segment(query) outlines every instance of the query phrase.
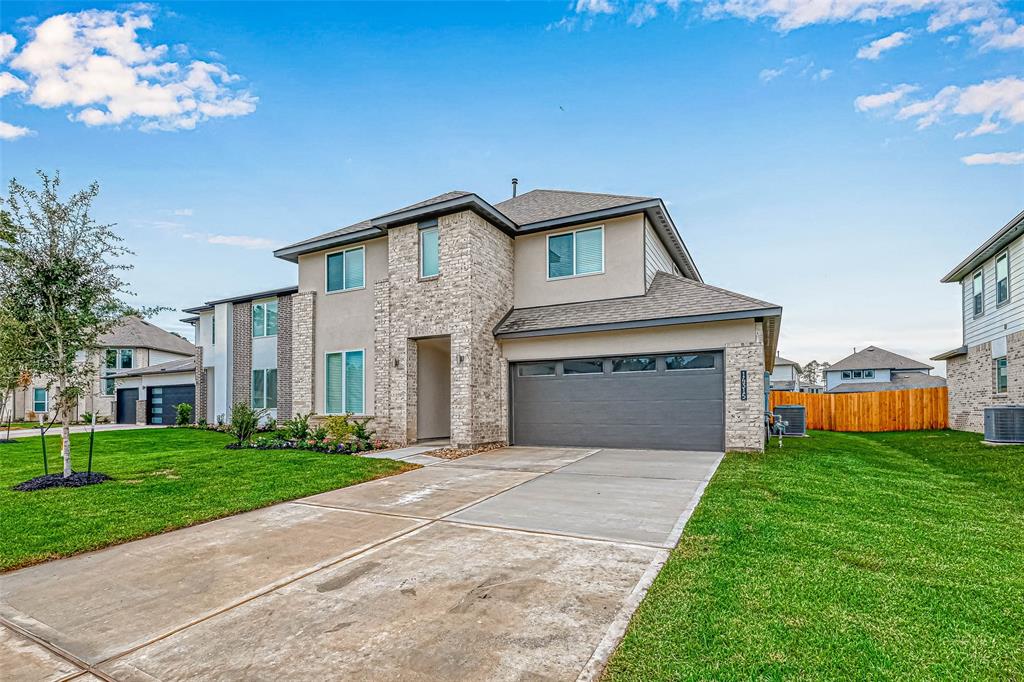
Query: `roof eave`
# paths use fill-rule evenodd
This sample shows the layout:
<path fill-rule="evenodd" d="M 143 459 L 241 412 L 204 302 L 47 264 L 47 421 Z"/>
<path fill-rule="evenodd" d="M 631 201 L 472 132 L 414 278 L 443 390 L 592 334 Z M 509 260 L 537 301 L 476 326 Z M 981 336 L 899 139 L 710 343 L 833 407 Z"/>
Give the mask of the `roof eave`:
<path fill-rule="evenodd" d="M 494 336 L 501 339 L 524 338 L 631 329 L 640 329 L 654 327 L 745 319 L 770 318 L 780 318 L 783 310 L 779 307 L 663 318 L 567 326 L 535 330 L 500 332 L 495 329 Z M 774 335 L 774 341 L 778 341 L 777 329 Z"/>
<path fill-rule="evenodd" d="M 954 357 L 965 355 L 968 353 L 967 345 L 964 345 L 930 358 L 932 361 L 944 361 Z"/>
<path fill-rule="evenodd" d="M 493 206 L 475 194 L 470 194 L 427 205 L 390 213 L 371 219 L 370 223 L 375 229 L 384 230 L 396 226 L 421 221 L 462 210 L 471 210 L 490 222 L 507 234 L 512 235 L 517 233 L 518 227 L 515 223 Z"/>
<path fill-rule="evenodd" d="M 958 282 L 971 273 L 985 261 L 994 256 L 1008 244 L 1024 233 L 1024 211 L 1021 211 L 1003 227 L 973 252 L 950 272 L 939 281 L 943 283 L 949 283 Z"/>
<path fill-rule="evenodd" d="M 300 255 L 377 238 L 384 236 L 383 232 L 376 227 L 372 227 L 350 233 L 312 240 L 284 247 L 273 252 L 274 257 L 295 263 Z"/>

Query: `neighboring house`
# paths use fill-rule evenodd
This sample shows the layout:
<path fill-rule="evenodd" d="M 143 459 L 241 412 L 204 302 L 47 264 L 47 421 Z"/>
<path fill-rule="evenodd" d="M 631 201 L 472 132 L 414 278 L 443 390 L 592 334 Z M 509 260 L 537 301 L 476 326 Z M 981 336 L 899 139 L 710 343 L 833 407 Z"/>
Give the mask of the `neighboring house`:
<path fill-rule="evenodd" d="M 847 393 L 885 391 L 946 386 L 946 382 L 942 377 L 929 375 L 933 367 L 907 357 L 874 346 L 870 346 L 831 365 L 825 372 L 825 393 Z"/>
<path fill-rule="evenodd" d="M 949 388 L 949 418 L 951 428 L 981 433 L 984 428 L 983 408 L 990 406 L 1024 403 L 1024 210 L 973 252 L 942 279 L 942 283 L 959 283 L 962 290 L 961 314 L 964 344 L 931 359 L 945 361 Z"/>
<path fill-rule="evenodd" d="M 240 402 L 250 403 L 254 408 L 267 409 L 271 418 L 287 419 L 293 415 L 290 406 L 292 346 L 290 342 L 292 323 L 291 313 L 292 295 L 299 291 L 297 286 L 284 288 L 210 301 L 201 306 L 184 310 L 195 316 L 184 320 L 195 326 L 197 406 L 195 418 L 211 424 L 230 419 L 231 407 Z M 279 401 L 284 403 L 284 409 L 278 409 Z"/>
<path fill-rule="evenodd" d="M 81 354 L 78 361 L 92 363 L 97 368 L 90 390 L 79 401 L 73 416 L 77 420 L 82 414 L 95 412 L 98 419 L 121 423 L 165 423 L 167 411 L 178 402 L 193 402 L 194 372 L 181 363 L 192 363 L 196 348 L 186 340 L 137 317 L 127 317 L 99 341 L 99 352 L 91 357 Z M 42 413 L 47 420 L 53 417 L 50 407 L 53 386 L 48 389 L 45 377 L 35 377 L 29 387 L 16 392 L 14 400 L 14 418 L 34 420 Z M 148 386 L 160 386 L 151 402 L 146 400 Z M 177 390 L 164 396 L 166 386 L 175 386 Z M 143 368 L 155 371 L 143 373 Z"/>
<path fill-rule="evenodd" d="M 802 370 L 799 364 L 794 361 L 784 358 L 780 355 L 776 355 L 774 366 L 771 372 L 770 379 L 771 390 L 798 392 L 801 390 L 801 382 L 800 377 Z"/>
<path fill-rule="evenodd" d="M 825 388 L 823 384 L 811 384 L 801 383 L 798 389 L 800 393 L 808 393 L 819 394 L 825 392 Z"/>
<path fill-rule="evenodd" d="M 297 293 L 271 292 L 269 301 L 276 301 L 277 417 L 282 420 L 299 413 L 366 415 L 379 436 L 402 443 L 446 437 L 459 447 L 494 442 L 541 445 L 761 450 L 764 437 L 765 373 L 774 367 L 781 307 L 705 284 L 661 199 L 538 189 L 494 205 L 469 192 L 452 192 L 278 249 L 274 255 L 298 265 Z M 225 392 L 266 405 L 271 378 L 255 374 L 255 347 L 239 352 L 239 345 L 260 340 L 249 331 L 262 297 L 253 295 L 194 308 L 202 365 L 214 369 L 197 374 L 199 413 L 230 416 Z M 209 328 L 216 324 L 217 346 L 231 342 L 230 361 L 207 363 Z"/>

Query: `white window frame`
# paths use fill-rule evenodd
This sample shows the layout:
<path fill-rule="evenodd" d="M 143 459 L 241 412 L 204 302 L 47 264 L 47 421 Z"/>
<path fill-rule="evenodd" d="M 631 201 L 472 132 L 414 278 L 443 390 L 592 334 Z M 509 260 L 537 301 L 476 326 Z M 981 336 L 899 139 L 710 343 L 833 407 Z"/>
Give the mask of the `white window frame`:
<path fill-rule="evenodd" d="M 1011 298 L 1011 294 L 1010 290 L 1011 280 L 1010 270 L 1011 264 L 1010 254 L 1008 248 L 997 255 L 994 262 L 995 285 L 995 290 L 996 304 L 997 308 L 1008 303 Z M 1006 298 L 1001 301 L 999 299 L 999 286 L 998 263 L 1004 256 L 1006 260 Z"/>
<path fill-rule="evenodd" d="M 46 388 L 33 387 L 33 412 L 37 413 L 45 413 L 49 411 L 50 398 L 48 389 Z M 38 409 L 38 401 L 36 400 L 35 393 L 38 390 L 42 390 L 44 394 L 44 409 Z"/>
<path fill-rule="evenodd" d="M 546 235 L 545 248 L 545 273 L 547 281 L 557 281 L 574 278 L 600 275 L 605 274 L 606 265 L 605 250 L 605 224 L 582 227 L 571 230 L 563 231 Z M 577 274 L 576 270 L 577 262 L 575 246 L 576 240 L 576 235 L 578 232 L 594 230 L 599 228 L 601 236 L 601 269 L 596 272 L 592 272 Z M 573 235 L 573 244 L 572 248 L 573 258 L 573 274 L 554 277 L 550 277 L 550 240 L 567 234 Z"/>
<path fill-rule="evenodd" d="M 426 227 L 418 230 L 418 239 L 419 247 L 418 251 L 419 257 L 419 278 L 422 280 L 431 280 L 440 277 L 441 272 L 440 263 L 440 234 L 438 224 L 431 227 Z M 429 232 L 436 233 L 438 237 L 437 241 L 438 257 L 438 272 L 430 275 L 426 275 L 423 270 L 424 263 L 423 254 L 424 244 L 423 235 Z"/>
<path fill-rule="evenodd" d="M 264 299 L 259 301 L 253 302 L 250 314 L 251 319 L 255 317 L 255 311 L 257 307 L 263 307 L 263 334 L 257 336 L 255 325 L 253 325 L 252 332 L 252 338 L 271 338 L 276 337 L 278 333 L 270 334 L 267 331 L 267 321 L 268 323 L 267 306 L 270 304 L 278 304 L 277 299 Z"/>
<path fill-rule="evenodd" d="M 841 375 L 841 379 L 844 380 L 851 379 L 853 378 L 853 374 L 851 370 L 843 370 Z"/>
<path fill-rule="evenodd" d="M 972 276 L 971 283 L 971 309 L 974 320 L 983 316 L 985 311 L 985 297 L 984 274 L 983 268 L 979 268 Z M 976 304 L 976 300 L 980 293 L 981 300 L 981 309 L 977 311 Z M 975 290 L 974 285 L 980 276 L 981 286 L 980 291 Z"/>
<path fill-rule="evenodd" d="M 1008 371 L 1008 360 L 1006 355 L 993 359 L 993 368 L 994 372 L 993 379 L 993 392 L 997 395 L 1004 395 L 1008 393 L 1008 386 L 1009 382 Z M 1000 360 L 1006 364 L 1006 387 L 1000 390 L 999 383 L 999 366 Z"/>
<path fill-rule="evenodd" d="M 331 416 L 349 414 L 343 410 L 342 412 L 328 412 L 328 395 L 327 356 L 337 354 L 343 354 L 342 375 L 342 408 L 347 404 L 347 391 L 348 387 L 347 366 L 347 353 L 361 352 L 363 359 L 363 375 L 362 380 L 363 410 L 359 413 L 350 413 L 354 416 L 360 417 L 367 416 L 366 409 L 366 378 L 367 356 L 365 348 L 352 348 L 348 349 L 329 351 L 324 353 L 323 363 L 324 373 L 324 387 L 323 391 L 324 409 L 324 415 Z"/>
<path fill-rule="evenodd" d="M 866 379 L 873 379 L 875 378 L 874 371 L 873 369 L 867 369 L 863 370 L 863 378 Z"/>
<path fill-rule="evenodd" d="M 366 288 L 367 271 L 366 258 L 366 249 L 364 244 L 356 247 L 344 248 L 335 250 L 325 253 L 324 258 L 324 290 L 326 294 L 335 294 L 361 290 Z M 342 288 L 332 290 L 328 288 L 329 284 L 328 272 L 329 270 L 329 260 L 331 256 L 359 250 L 363 251 L 363 282 L 362 286 L 345 288 L 344 283 L 345 279 L 344 266 L 345 257 L 342 254 Z"/>
<path fill-rule="evenodd" d="M 278 406 L 272 407 L 266 407 L 267 403 L 268 393 L 267 388 L 268 384 L 267 379 L 267 372 L 272 371 L 277 371 L 278 367 L 270 367 L 266 368 L 255 368 L 251 370 L 250 381 L 252 382 L 250 385 L 250 406 L 254 409 L 259 409 L 276 410 Z M 263 404 L 261 408 L 253 404 L 252 387 L 254 383 L 254 379 L 253 375 L 257 372 L 263 372 Z M 279 381 L 278 383 L 278 403 L 279 401 Z"/>

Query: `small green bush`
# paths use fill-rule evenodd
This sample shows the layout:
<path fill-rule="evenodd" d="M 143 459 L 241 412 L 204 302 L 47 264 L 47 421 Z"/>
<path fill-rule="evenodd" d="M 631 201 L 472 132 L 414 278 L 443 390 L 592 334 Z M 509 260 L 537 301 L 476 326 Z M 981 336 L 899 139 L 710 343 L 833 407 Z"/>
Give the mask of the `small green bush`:
<path fill-rule="evenodd" d="M 354 426 L 347 414 L 328 416 L 324 421 L 322 425 L 332 439 L 340 441 L 353 433 Z"/>
<path fill-rule="evenodd" d="M 231 432 L 237 440 L 238 445 L 242 445 L 249 441 L 259 428 L 261 423 L 268 412 L 264 409 L 254 409 L 246 402 L 239 402 L 233 406 L 231 417 Z"/>
<path fill-rule="evenodd" d="M 193 406 L 188 403 L 179 403 L 176 407 L 176 426 L 186 426 L 192 424 Z"/>
<path fill-rule="evenodd" d="M 282 429 L 286 438 L 294 440 L 301 440 L 309 437 L 311 430 L 309 421 L 312 413 L 303 414 L 299 413 L 283 424 Z"/>

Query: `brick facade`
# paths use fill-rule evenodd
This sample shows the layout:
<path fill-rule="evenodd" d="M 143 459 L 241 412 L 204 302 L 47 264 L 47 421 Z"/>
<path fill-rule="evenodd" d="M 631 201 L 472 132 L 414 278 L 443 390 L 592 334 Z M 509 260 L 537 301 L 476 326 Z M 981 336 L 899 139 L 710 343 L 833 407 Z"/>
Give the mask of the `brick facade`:
<path fill-rule="evenodd" d="M 761 326 L 757 324 L 755 342 L 730 344 L 725 347 L 725 426 L 727 451 L 762 451 L 764 447 L 764 376 L 765 372 L 764 351 Z M 744 369 L 747 373 L 747 400 L 741 400 L 741 373 Z"/>
<path fill-rule="evenodd" d="M 995 393 L 995 374 L 992 344 L 988 342 L 969 348 L 966 355 L 951 358 L 946 361 L 950 427 L 959 430 L 982 433 L 984 429 L 984 408 L 999 405 L 1013 405 L 1024 404 L 1024 331 L 1006 336 L 1007 348 L 1007 369 L 1008 389 L 1006 393 Z"/>
<path fill-rule="evenodd" d="M 389 268 L 387 280 L 375 284 L 375 400 L 377 433 L 401 443 L 416 441 L 417 339 L 442 336 L 451 338 L 451 440 L 460 447 L 507 440 L 507 367 L 493 334 L 493 328 L 512 306 L 513 247 L 511 238 L 472 212 L 465 211 L 438 217 L 440 276 L 425 280 L 419 279 L 419 229 L 415 223 L 389 229 Z"/>
<path fill-rule="evenodd" d="M 195 404 L 193 412 L 193 423 L 197 423 L 201 420 L 206 420 L 208 412 L 208 388 L 206 378 L 206 373 L 203 366 L 203 349 L 201 345 L 197 345 L 194 356 L 195 364 Z"/>
<path fill-rule="evenodd" d="M 231 350 L 234 358 L 231 381 L 232 389 L 232 397 L 230 407 L 239 403 L 249 404 L 251 400 L 252 362 L 252 306 L 251 302 L 233 304 L 232 313 L 232 345 Z"/>
<path fill-rule="evenodd" d="M 289 420 L 293 416 L 292 407 L 292 308 L 290 295 L 277 298 L 278 319 L 277 342 L 277 378 L 278 384 L 277 417 L 279 421 Z"/>
<path fill-rule="evenodd" d="M 290 369 L 291 381 L 290 397 L 292 414 L 306 414 L 315 412 L 315 364 L 314 360 L 315 346 L 314 340 L 316 292 L 299 292 L 291 296 L 291 334 L 290 341 L 292 349 Z M 279 373 L 279 392 L 282 380 Z"/>

